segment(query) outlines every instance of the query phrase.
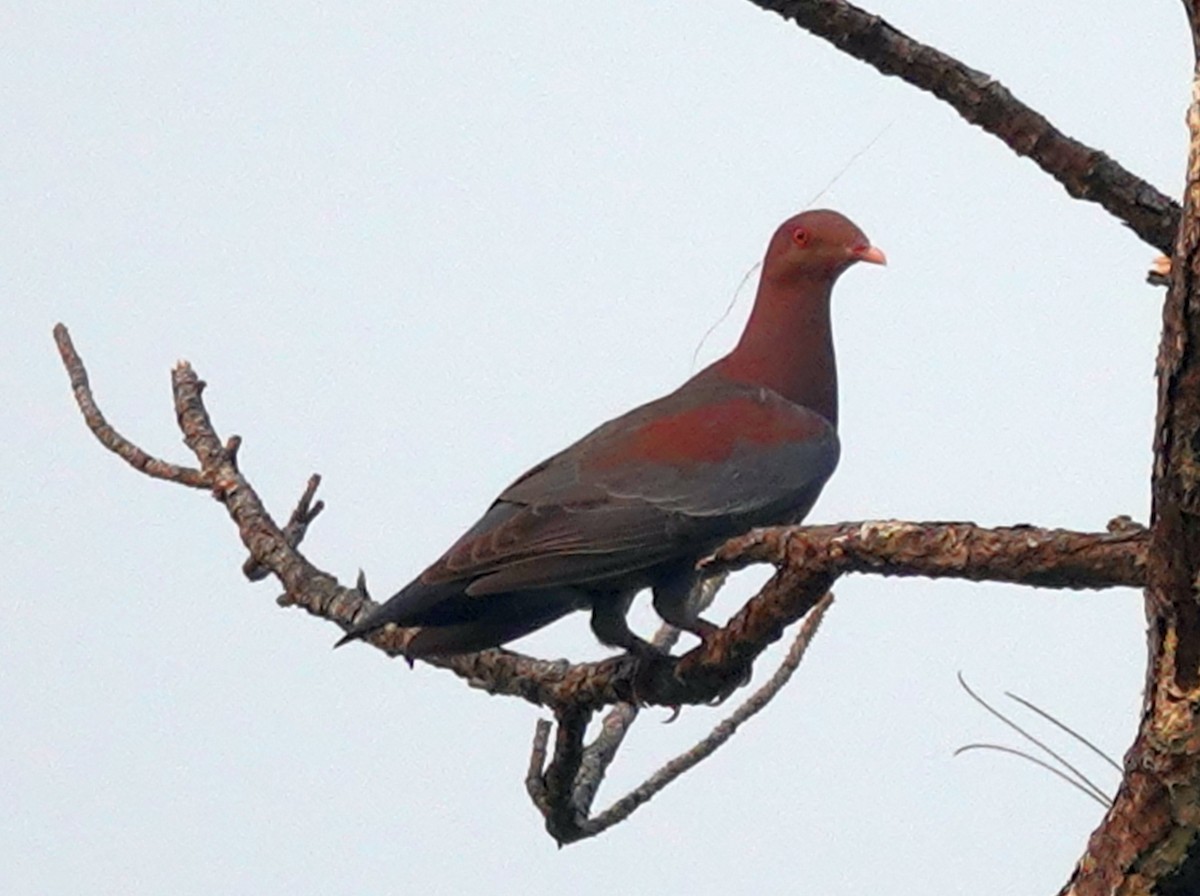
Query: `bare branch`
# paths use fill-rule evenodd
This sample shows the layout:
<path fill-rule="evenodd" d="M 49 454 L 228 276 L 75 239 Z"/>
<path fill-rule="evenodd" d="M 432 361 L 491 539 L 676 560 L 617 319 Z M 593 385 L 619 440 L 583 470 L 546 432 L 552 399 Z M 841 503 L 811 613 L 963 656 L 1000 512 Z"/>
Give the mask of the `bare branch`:
<path fill-rule="evenodd" d="M 989 530 L 969 523 L 924 524 L 893 521 L 878 521 L 830 526 L 762 529 L 727 543 L 717 552 L 710 566 L 735 568 L 757 560 L 777 564 L 778 574 L 703 646 L 684 656 L 666 676 L 660 670 L 651 683 L 639 681 L 639 693 L 649 702 L 673 705 L 698 702 L 699 695 L 718 696 L 727 685 L 744 677 L 750 663 L 793 622 L 803 616 L 841 573 L 852 572 L 1007 582 L 1047 587 L 1089 589 L 1122 586 L 1138 587 L 1144 583 L 1148 534 L 1138 526 L 1105 533 L 1081 533 L 1022 526 Z"/>
<path fill-rule="evenodd" d="M 313 501 L 316 491 L 320 484 L 321 478 L 319 474 L 313 474 L 308 480 L 306 487 L 282 533 L 290 547 L 298 548 L 307 532 L 308 526 L 325 508 L 324 502 L 320 500 Z M 248 558 L 243 565 L 243 574 L 252 581 L 258 581 L 270 575 L 270 570 L 259 564 L 252 558 Z M 236 450 L 233 457 L 236 463 Z"/>
<path fill-rule="evenodd" d="M 914 576 L 1017 583 L 1038 587 L 1081 589 L 1097 589 L 1121 586 L 1138 587 L 1145 585 L 1148 532 L 1135 524 L 1104 533 L 1086 533 L 1026 526 L 983 528 L 971 523 L 918 523 L 898 521 L 871 521 L 823 526 L 762 529 L 729 541 L 715 553 L 710 565 L 735 568 L 763 561 L 803 570 L 808 574 L 872 573 L 887 576 Z"/>
<path fill-rule="evenodd" d="M 765 707 L 785 686 L 799 665 L 833 600 L 833 595 L 829 592 L 813 608 L 804 621 L 782 663 L 771 678 L 729 716 L 715 727 L 711 733 L 689 750 L 671 760 L 635 789 L 615 802 L 611 807 L 585 822 L 580 828 L 580 839 L 595 836 L 627 818 L 639 807 L 648 801 L 684 773 L 712 754 L 729 740 L 742 724 Z"/>
<path fill-rule="evenodd" d="M 630 728 L 639 716 L 639 705 L 633 701 L 617 703 L 603 718 L 600 731 L 590 744 L 585 748 L 574 786 L 574 801 L 585 817 L 589 815 L 596 795 Z M 663 624 L 650 642 L 665 652 L 669 652 L 678 640 L 679 630 L 668 624 Z M 711 595 L 704 606 L 711 602 Z"/>
<path fill-rule="evenodd" d="M 99 441 L 146 474 L 194 487 L 212 488 L 231 516 L 254 564 L 270 570 L 285 587 L 280 605 L 297 606 L 348 629 L 358 615 L 375 606 L 360 589 L 341 586 L 333 576 L 313 566 L 292 546 L 286 533 L 277 526 L 236 464 L 237 437 L 222 445 L 201 399 L 204 385 L 185 361 L 177 365 L 172 374 L 177 417 L 186 441 L 202 462 L 199 471 L 160 462 L 122 437 L 106 423 L 95 402 L 82 360 L 76 351 L 65 325 L 55 326 L 54 336 L 86 422 Z M 450 669 L 473 685 L 499 694 L 520 696 L 540 705 L 557 705 L 559 692 L 588 695 L 596 706 L 618 702 L 630 692 L 627 673 L 622 679 L 620 659 L 575 668 L 565 661 L 536 660 L 503 651 L 493 650 L 433 662 Z M 410 632 L 398 630 L 377 633 L 370 641 L 391 655 L 399 655 Z M 315 506 L 308 518 L 316 515 Z"/>
<path fill-rule="evenodd" d="M 575 785 L 574 799 L 585 819 L 589 816 L 596 796 L 607 772 L 615 758 L 630 728 L 639 715 L 639 707 L 634 703 L 626 702 L 615 705 L 602 719 L 601 730 L 585 750 Z"/>
<path fill-rule="evenodd" d="M 998 137 L 1017 154 L 1029 158 L 1061 184 L 1072 197 L 1097 203 L 1131 228 L 1142 240 L 1164 252 L 1171 252 L 1179 226 L 1181 206 L 1147 182 L 1132 174 L 1104 153 L 1063 134 L 1041 114 L 1018 100 L 996 79 L 904 34 L 885 20 L 843 0 L 751 0 L 757 6 L 776 13 L 887 75 L 897 76 L 920 89 L 931 93 L 951 105 L 965 120 Z"/>
<path fill-rule="evenodd" d="M 531 754 L 526 776 L 526 789 L 535 806 L 545 815 L 549 812 L 545 778 L 544 776 L 549 738 L 553 726 L 548 720 L 539 719 L 536 724 Z"/>
<path fill-rule="evenodd" d="M 576 779 L 574 797 L 576 804 L 585 817 L 589 815 L 596 795 L 607 771 L 614 759 L 629 729 L 639 716 L 639 705 L 635 702 L 622 702 L 613 707 L 603 719 L 600 733 L 585 749 L 579 772 Z M 693 610 L 698 615 L 707 610 L 726 581 L 727 574 L 722 572 L 702 579 L 693 597 Z M 668 654 L 678 641 L 680 630 L 664 622 L 651 640 L 652 645 Z M 675 706 L 674 713 L 668 721 L 673 721 L 681 708 Z"/>
<path fill-rule="evenodd" d="M 169 463 L 151 455 L 129 441 L 109 425 L 94 400 L 86 370 L 73 345 L 67 328 L 61 323 L 54 327 L 54 336 L 62 361 L 68 373 L 75 398 L 88 427 L 104 447 L 118 455 L 133 467 L 151 477 L 175 482 L 189 487 L 202 489 L 212 487 L 200 470 Z"/>
<path fill-rule="evenodd" d="M 543 772 L 551 725 L 543 719 L 538 721 L 526 780 L 527 792 L 545 817 L 547 829 L 561 846 L 597 835 L 625 819 L 680 776 L 725 744 L 742 724 L 765 707 L 779 693 L 795 672 L 834 597 L 827 593 L 806 618 L 781 665 L 771 678 L 698 744 L 671 760 L 643 783 L 596 817 L 588 817 L 599 784 L 638 712 L 635 704 L 620 704 L 606 715 L 601 733 L 586 749 L 581 745 L 588 717 L 570 710 L 557 712 L 559 724 L 554 760 L 549 771 Z M 665 625 L 659 632 L 660 640 L 672 640 L 677 632 Z M 567 776 L 574 773 L 574 786 L 567 791 Z"/>
<path fill-rule="evenodd" d="M 583 741 L 592 712 L 566 706 L 555 709 L 557 728 L 553 758 L 542 777 L 544 788 L 544 812 L 547 830 L 560 845 L 574 840 L 585 815 L 575 801 L 575 783 L 583 758 Z"/>
<path fill-rule="evenodd" d="M 1135 527 L 1125 532 L 1088 534 L 1030 528 L 984 529 L 965 523 L 927 525 L 884 521 L 825 527 L 762 530 L 729 543 L 719 551 L 712 572 L 761 560 L 781 566 L 774 578 L 722 629 L 701 646 L 677 660 L 641 667 L 624 656 L 593 663 L 538 660 L 500 649 L 429 660 L 488 693 L 516 696 L 539 705 L 588 711 L 636 699 L 646 704 L 672 706 L 703 704 L 727 695 L 747 678 L 753 660 L 817 602 L 837 576 L 852 571 L 1001 581 L 1058 587 L 1095 588 L 1142 584 L 1144 573 L 1146 533 Z M 186 442 L 201 462 L 195 477 L 224 504 L 254 562 L 271 571 L 284 586 L 281 604 L 297 606 L 346 628 L 375 605 L 361 589 L 343 587 L 336 578 L 309 563 L 271 517 L 236 463 L 236 439 L 224 444 L 216 433 L 202 400 L 203 384 L 189 365 L 182 361 L 172 373 L 177 417 Z M 56 332 L 86 417 L 99 419 L 81 363 L 64 328 Z M 366 639 L 391 655 L 400 655 L 413 630 L 387 628 Z M 93 429 L 107 446 L 107 428 Z"/>

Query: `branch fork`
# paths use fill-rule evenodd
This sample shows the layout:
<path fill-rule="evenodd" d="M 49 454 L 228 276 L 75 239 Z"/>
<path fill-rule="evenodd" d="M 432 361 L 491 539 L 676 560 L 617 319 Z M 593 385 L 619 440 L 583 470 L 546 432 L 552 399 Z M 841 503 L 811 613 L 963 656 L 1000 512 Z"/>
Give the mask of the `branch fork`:
<path fill-rule="evenodd" d="M 685 655 L 648 665 L 623 656 L 592 663 L 540 660 L 501 648 L 429 660 L 488 693 L 519 697 L 552 710 L 557 724 L 552 757 L 547 761 L 551 723 L 539 722 L 526 781 L 530 796 L 559 844 L 594 836 L 621 820 L 726 741 L 743 721 L 763 708 L 792 675 L 831 602 L 830 585 L 845 573 L 967 578 L 1077 588 L 1143 585 L 1148 535 L 1132 523 L 1102 534 L 1028 528 L 985 529 L 969 523 L 916 523 L 888 520 L 757 530 L 723 545 L 705 564 L 710 574 L 700 602 L 710 602 L 726 572 L 760 561 L 775 564 L 777 573 L 723 628 Z M 86 423 L 104 446 L 146 475 L 210 491 L 230 515 L 249 554 L 242 571 L 253 581 L 273 574 L 285 589 L 279 605 L 300 607 L 345 629 L 373 606 L 362 575 L 351 588 L 315 566 L 298 551 L 309 526 L 325 507 L 315 496 L 321 477 L 311 475 L 286 525 L 279 527 L 238 465 L 239 436 L 221 441 L 203 402 L 204 383 L 185 361 L 171 372 L 175 409 L 184 440 L 199 462 L 198 468 L 176 465 L 150 455 L 109 425 L 97 407 L 84 367 L 65 326 L 55 327 L 55 340 Z M 600 783 L 641 707 L 719 704 L 749 679 L 756 658 L 792 624 L 807 616 L 780 670 L 707 737 L 599 815 L 591 811 Z M 371 635 L 367 642 L 391 655 L 401 655 L 413 631 L 391 627 Z M 667 651 L 679 633 L 665 625 L 654 641 Z M 585 744 L 589 722 L 607 707 L 599 735 Z"/>
<path fill-rule="evenodd" d="M 1193 457 L 1200 435 L 1200 301 L 1200 98 L 1189 114 L 1192 142 L 1184 207 L 1104 154 L 1066 135 L 990 76 L 910 37 L 884 20 L 844 0 L 752 0 L 881 71 L 927 91 L 1037 165 L 1076 198 L 1099 204 L 1149 244 L 1173 257 L 1150 272 L 1153 283 L 1169 282 L 1158 366 L 1160 392 L 1155 441 L 1154 516 L 1150 532 L 1120 517 L 1102 534 L 1020 526 L 988 529 L 969 523 L 916 523 L 891 520 L 760 530 L 724 544 L 706 564 L 715 575 L 756 562 L 774 563 L 776 576 L 710 639 L 684 656 L 641 671 L 623 657 L 583 664 L 537 659 L 501 649 L 428 660 L 491 694 L 515 696 L 552 710 L 557 723 L 538 721 L 526 777 L 527 791 L 559 845 L 595 835 L 621 820 L 726 741 L 743 721 L 763 707 L 792 674 L 830 604 L 829 587 L 845 573 L 956 578 L 1072 589 L 1146 587 L 1151 659 L 1141 731 L 1128 756 L 1123 784 L 1063 895 L 1200 893 L 1200 813 L 1195 795 L 1200 774 L 1200 622 L 1195 583 L 1200 580 L 1200 473 Z M 363 581 L 348 589 L 298 551 L 306 531 L 325 505 L 314 497 L 321 479 L 312 475 L 286 525 L 278 527 L 238 466 L 239 437 L 219 440 L 202 400 L 204 384 L 185 361 L 171 373 L 178 422 L 199 467 L 174 464 L 149 454 L 111 428 L 95 403 L 83 364 L 61 323 L 54 336 L 84 420 L 100 442 L 144 475 L 211 492 L 229 513 L 250 556 L 242 568 L 251 581 L 275 575 L 286 593 L 278 600 L 346 628 L 372 604 Z M 640 710 L 639 704 L 673 706 L 708 703 L 740 686 L 763 650 L 801 617 L 804 621 L 780 670 L 711 734 L 601 813 L 591 812 L 600 783 Z M 401 654 L 410 632 L 393 629 L 375 633 L 368 642 L 392 655 Z M 1200 11 L 1191 0 L 1183 4 L 1200 54 Z M 600 710 L 607 710 L 596 737 L 585 743 L 589 724 Z M 660 639 L 673 644 L 674 632 L 663 630 Z"/>

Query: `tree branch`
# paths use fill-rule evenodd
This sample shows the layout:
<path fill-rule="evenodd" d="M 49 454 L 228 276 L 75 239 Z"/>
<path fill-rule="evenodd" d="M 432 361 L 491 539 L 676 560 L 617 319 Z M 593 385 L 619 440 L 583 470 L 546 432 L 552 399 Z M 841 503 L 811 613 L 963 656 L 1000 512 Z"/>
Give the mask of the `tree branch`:
<path fill-rule="evenodd" d="M 680 658 L 640 667 L 624 656 L 583 664 L 535 659 L 501 649 L 429 660 L 488 693 L 520 697 L 537 705 L 591 712 L 606 706 L 631 701 L 668 706 L 704 704 L 726 696 L 746 679 L 754 659 L 814 605 L 839 575 L 851 572 L 990 580 L 1056 587 L 1097 588 L 1143 584 L 1146 534 L 1139 529 L 1110 533 L 1079 533 L 1031 528 L 984 529 L 968 523 L 924 524 L 886 521 L 821 527 L 761 530 L 726 544 L 713 560 L 713 572 L 763 560 L 780 566 L 776 575 L 728 624 L 701 646 Z M 199 459 L 200 468 L 179 481 L 211 488 L 235 524 L 254 564 L 269 570 L 284 585 L 280 605 L 300 607 L 345 629 L 362 613 L 376 606 L 361 587 L 348 588 L 307 560 L 272 518 L 237 464 L 237 437 L 221 443 L 202 400 L 203 384 L 185 361 L 171 372 L 177 417 L 187 445 Z M 59 324 L 54 333 L 87 421 L 102 420 L 66 328 Z M 367 641 L 392 656 L 400 655 L 414 630 L 387 628 L 370 636 Z M 103 444 L 124 446 L 117 453 L 137 457 L 146 455 L 106 425 L 91 427 Z M 311 482 L 297 512 L 300 518 L 316 514 L 307 508 L 315 485 Z"/>
<path fill-rule="evenodd" d="M 635 702 L 621 702 L 612 707 L 603 718 L 600 731 L 590 744 L 585 747 L 579 770 L 573 785 L 573 798 L 585 819 L 589 816 L 597 793 L 630 728 L 639 716 L 640 706 Z M 678 640 L 680 633 L 678 629 L 664 622 L 650 642 L 664 652 L 670 652 Z M 709 606 L 719 587 L 706 584 L 707 594 L 702 595 L 698 608 L 700 613 Z"/>
<path fill-rule="evenodd" d="M 552 731 L 552 723 L 544 719 L 539 719 L 536 723 L 533 743 L 525 781 L 527 792 L 535 806 L 545 815 L 549 814 L 549 797 L 547 793 L 544 773 L 545 769 L 549 738 Z"/>
<path fill-rule="evenodd" d="M 969 523 L 925 524 L 883 521 L 759 530 L 728 542 L 707 562 L 710 587 L 699 599 L 710 600 L 725 571 L 761 561 L 776 564 L 778 573 L 725 626 L 689 654 L 650 665 L 624 656 L 595 663 L 538 660 L 500 649 L 428 660 L 490 693 L 516 696 L 553 709 L 558 722 L 553 758 L 545 765 L 551 726 L 539 722 L 526 779 L 527 791 L 546 819 L 547 829 L 561 844 L 596 835 L 619 821 L 725 742 L 742 722 L 761 709 L 791 676 L 829 601 L 818 603 L 836 577 L 852 572 L 999 581 L 1062 588 L 1101 588 L 1144 583 L 1148 534 L 1140 527 L 1118 519 L 1108 533 L 1079 533 L 1022 526 L 988 530 Z M 244 568 L 252 579 L 269 570 L 285 587 L 280 605 L 295 605 L 346 628 L 373 605 L 361 576 L 356 588 L 347 588 L 308 561 L 297 549 L 304 533 L 323 505 L 313 501 L 320 477 L 312 476 L 286 528 L 275 523 L 238 465 L 239 437 L 220 440 L 202 399 L 204 384 L 185 361 L 171 372 L 176 414 L 185 442 L 199 460 L 199 469 L 180 467 L 151 457 L 108 426 L 96 405 L 81 361 L 64 326 L 58 325 L 54 335 L 85 419 L 98 440 L 146 474 L 212 490 L 232 518 L 251 557 Z M 709 736 L 602 813 L 591 817 L 591 803 L 641 703 L 676 707 L 722 700 L 748 679 L 753 661 L 791 624 L 814 608 L 784 663 L 773 678 Z M 412 631 L 390 628 L 370 636 L 369 642 L 392 655 L 401 654 Z M 615 703 L 595 741 L 585 747 L 584 737 L 593 712 Z M 665 627 L 657 637 L 664 646 L 672 644 L 677 633 Z"/>
<path fill-rule="evenodd" d="M 65 326 L 58 324 L 53 331 L 57 347 L 69 377 L 73 393 L 87 426 L 103 446 L 119 456 L 137 470 L 151 477 L 175 482 L 193 488 L 209 488 L 210 484 L 199 470 L 172 464 L 150 455 L 124 437 L 109 425 L 95 402 L 85 367 L 75 350 Z"/>
<path fill-rule="evenodd" d="M 586 812 L 576 801 L 575 783 L 584 757 L 583 740 L 593 712 L 561 705 L 555 711 L 557 726 L 554 754 L 543 776 L 544 788 L 544 811 L 547 830 L 560 845 L 575 839 L 574 833 L 586 817 Z"/>
<path fill-rule="evenodd" d="M 1003 85 L 989 76 L 932 47 L 916 41 L 881 18 L 842 0 L 751 0 L 755 5 L 776 13 L 887 75 L 896 76 L 950 104 L 967 121 L 998 137 L 1018 155 L 1029 158 L 1061 184 L 1072 197 L 1097 203 L 1128 226 L 1143 240 L 1163 252 L 1172 252 L 1180 218 L 1180 205 L 1148 183 L 1132 174 L 1104 153 L 1063 134 L 1042 115 L 1014 97 Z"/>
<path fill-rule="evenodd" d="M 984 528 L 968 522 L 917 523 L 898 521 L 847 522 L 834 525 L 760 529 L 725 543 L 706 564 L 710 568 L 740 568 L 759 561 L 799 569 L 812 576 L 854 573 L 1003 582 L 1050 588 L 1095 589 L 1119 586 L 1140 587 L 1145 584 L 1148 531 L 1119 517 L 1106 533 L 1086 533 L 1026 526 Z"/>
<path fill-rule="evenodd" d="M 555 835 L 560 844 L 590 838 L 625 820 L 635 811 L 682 775 L 711 755 L 729 740 L 742 724 L 766 707 L 788 682 L 798 667 L 833 600 L 832 594 L 826 594 L 806 617 L 780 666 L 770 679 L 698 743 L 662 766 L 644 782 L 595 816 L 588 815 L 602 773 L 584 783 L 577 781 L 574 804 L 579 812 L 574 828 L 566 830 L 558 829 Z M 605 728 L 595 741 L 608 751 L 606 766 L 610 762 L 624 734 L 624 726 L 615 737 L 608 731 L 609 720 L 623 707 L 617 707 L 606 719 Z"/>
<path fill-rule="evenodd" d="M 308 527 L 325 508 L 324 501 L 314 499 L 321 480 L 320 474 L 313 474 L 309 479 L 303 492 L 287 523 L 282 530 L 282 534 L 287 544 L 293 549 L 298 548 L 306 534 Z M 270 575 L 270 570 L 258 563 L 250 556 L 243 565 L 243 573 L 250 581 L 258 581 Z M 361 576 L 357 588 L 362 592 L 365 588 L 365 581 Z"/>
<path fill-rule="evenodd" d="M 1121 893 L 1178 896 L 1200 892 L 1200 695 L 1200 463 L 1200 235 L 1200 11 L 1190 2 L 1185 3 L 1191 25 L 1197 64 L 1188 119 L 1191 138 L 1182 226 L 1172 262 L 1157 366 L 1158 396 L 1152 488 L 1153 511 L 1146 597 L 1149 651 L 1143 710 L 1137 738 L 1126 755 L 1124 779 L 1114 801 L 1062 893 L 1077 896 Z"/>

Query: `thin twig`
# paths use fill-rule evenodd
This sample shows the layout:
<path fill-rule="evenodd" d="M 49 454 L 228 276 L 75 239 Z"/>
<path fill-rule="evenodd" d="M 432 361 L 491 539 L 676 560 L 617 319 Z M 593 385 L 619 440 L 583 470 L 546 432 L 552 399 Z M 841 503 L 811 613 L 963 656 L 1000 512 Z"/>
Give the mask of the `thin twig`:
<path fill-rule="evenodd" d="M 66 326 L 60 323 L 54 327 L 54 337 L 61 358 L 68 373 L 73 393 L 87 426 L 104 447 L 116 454 L 137 470 L 153 478 L 175 482 L 191 488 L 204 489 L 211 487 L 211 482 L 200 470 L 170 463 L 153 456 L 128 440 L 109 424 L 96 404 L 85 367 L 74 347 Z"/>
<path fill-rule="evenodd" d="M 547 830 L 560 845 L 574 840 L 583 817 L 574 800 L 574 785 L 583 757 L 583 741 L 592 712 L 571 706 L 562 706 L 555 709 L 557 726 L 553 756 L 542 777 L 544 784 L 544 811 Z"/>
<path fill-rule="evenodd" d="M 324 502 L 320 500 L 314 501 L 315 494 L 321 482 L 320 474 L 313 474 L 309 479 L 303 492 L 287 523 L 282 530 L 282 534 L 289 545 L 294 549 L 298 548 L 306 535 L 308 527 L 324 509 Z M 271 571 L 251 558 L 247 558 L 243 565 L 243 574 L 252 581 L 258 581 L 270 575 Z"/>
<path fill-rule="evenodd" d="M 548 720 L 539 719 L 536 724 L 532 748 L 525 781 L 527 791 L 535 806 L 544 813 L 548 811 L 547 804 L 546 784 L 544 774 L 546 762 L 549 738 L 553 726 Z"/>
<path fill-rule="evenodd" d="M 599 734 L 585 749 L 575 787 L 575 804 L 585 816 L 589 814 L 596 795 L 607 771 L 614 759 L 630 727 L 638 717 L 640 707 L 634 702 L 622 702 L 613 707 L 604 717 Z M 707 611 L 729 575 L 723 572 L 702 580 L 694 595 L 692 611 L 697 615 Z M 651 640 L 652 644 L 666 654 L 672 649 L 680 637 L 680 630 L 664 622 Z M 669 722 L 679 713 L 677 706 Z"/>
<path fill-rule="evenodd" d="M 711 733 L 689 750 L 672 759 L 639 786 L 582 825 L 581 837 L 591 837 L 624 820 L 681 775 L 712 754 L 733 736 L 741 725 L 764 708 L 786 684 L 798 667 L 833 600 L 833 593 L 828 593 L 816 603 L 804 621 L 780 666 L 768 681 L 764 684 L 729 716 L 715 727 Z"/>

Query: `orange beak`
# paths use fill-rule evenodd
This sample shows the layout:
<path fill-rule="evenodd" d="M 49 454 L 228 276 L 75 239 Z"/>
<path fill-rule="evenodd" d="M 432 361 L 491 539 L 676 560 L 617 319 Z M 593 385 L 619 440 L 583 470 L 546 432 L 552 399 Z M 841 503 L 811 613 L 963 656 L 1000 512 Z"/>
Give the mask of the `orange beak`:
<path fill-rule="evenodd" d="M 853 255 L 856 260 L 874 264 L 885 265 L 887 264 L 886 256 L 883 251 L 874 246 L 869 245 L 854 250 Z"/>

